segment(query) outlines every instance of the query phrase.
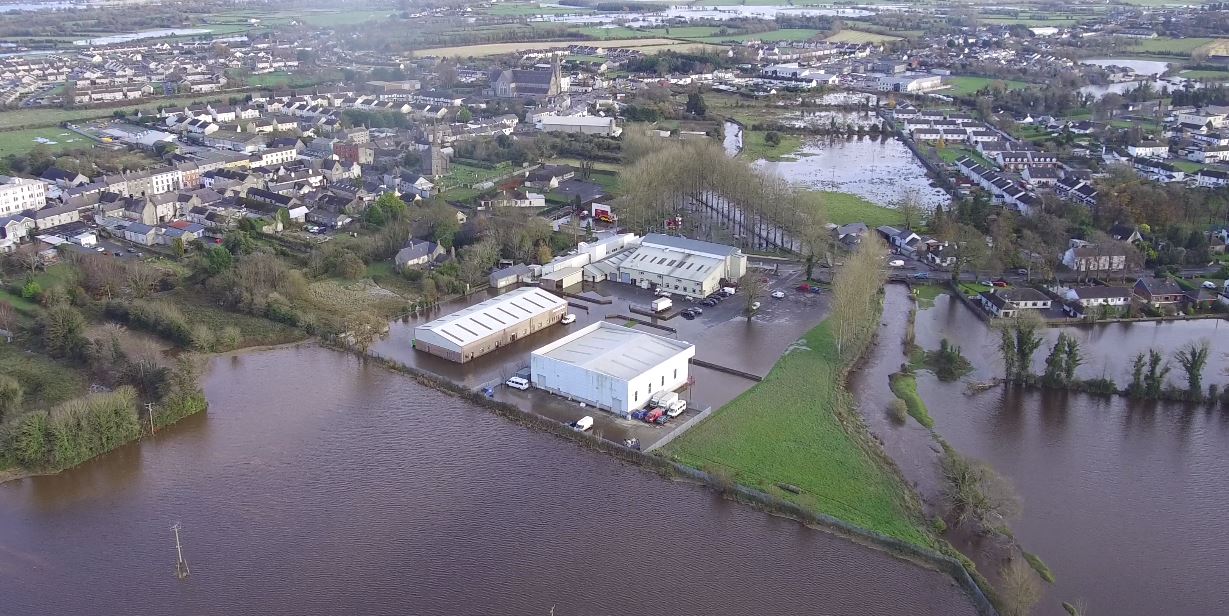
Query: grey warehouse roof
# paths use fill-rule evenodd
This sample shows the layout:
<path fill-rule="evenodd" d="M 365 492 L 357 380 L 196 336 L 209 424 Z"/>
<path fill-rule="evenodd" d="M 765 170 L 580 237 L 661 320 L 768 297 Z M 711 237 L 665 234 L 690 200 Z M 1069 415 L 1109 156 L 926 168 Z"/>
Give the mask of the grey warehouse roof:
<path fill-rule="evenodd" d="M 641 245 L 649 244 L 674 248 L 717 256 L 727 257 L 740 251 L 737 247 L 699 240 L 661 234 L 646 234 L 642 240 Z"/>
<path fill-rule="evenodd" d="M 655 335 L 622 326 L 600 321 L 555 342 L 535 350 L 532 354 L 551 358 L 623 380 L 629 380 L 678 354 L 694 347 L 691 343 Z"/>

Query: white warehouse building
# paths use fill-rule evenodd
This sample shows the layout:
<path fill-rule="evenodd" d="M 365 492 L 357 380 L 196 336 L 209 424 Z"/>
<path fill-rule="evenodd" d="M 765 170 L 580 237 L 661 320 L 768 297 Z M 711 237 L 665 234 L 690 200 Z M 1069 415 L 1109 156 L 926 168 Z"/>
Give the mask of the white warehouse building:
<path fill-rule="evenodd" d="M 559 322 L 566 313 L 567 305 L 564 300 L 537 287 L 524 287 L 449 314 L 414 328 L 414 348 L 455 362 L 462 363 L 509 344 Z"/>
<path fill-rule="evenodd" d="M 531 379 L 533 386 L 561 396 L 580 401 L 625 416 L 647 404 L 654 393 L 663 390 L 675 391 L 687 383 L 689 359 L 695 355 L 694 344 L 644 332 L 603 321 L 599 321 L 534 351 L 531 356 Z"/>
<path fill-rule="evenodd" d="M 649 234 L 642 239 L 638 249 L 619 264 L 619 275 L 622 282 L 648 288 L 659 286 L 664 290 L 690 297 L 704 297 L 716 291 L 723 279 L 735 283 L 746 273 L 747 257 L 736 247 L 698 240 L 659 234 Z"/>

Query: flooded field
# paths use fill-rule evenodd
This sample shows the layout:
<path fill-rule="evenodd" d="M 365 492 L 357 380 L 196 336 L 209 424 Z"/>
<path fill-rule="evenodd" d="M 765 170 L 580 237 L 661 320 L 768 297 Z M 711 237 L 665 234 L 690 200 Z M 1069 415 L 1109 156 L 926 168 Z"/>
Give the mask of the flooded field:
<path fill-rule="evenodd" d="M 879 205 L 889 206 L 909 195 L 915 195 L 924 206 L 932 207 L 950 202 L 950 197 L 939 188 L 932 186 L 925 169 L 908 148 L 897 139 L 886 137 L 824 137 L 808 138 L 797 155 L 797 160 L 776 162 L 757 161 L 755 165 L 779 175 L 796 184 L 809 188 L 855 194 Z"/>
<path fill-rule="evenodd" d="M 309 345 L 214 357 L 204 382 L 210 410 L 60 475 L 20 480 L 0 485 L 0 610 L 5 616 L 80 614 L 300 615 L 305 614 L 669 614 L 682 616 L 724 614 L 899 614 L 971 616 L 974 608 L 950 578 L 871 549 L 722 499 L 697 486 L 676 483 L 556 438 L 514 425 L 473 406 L 345 354 Z M 175 545 L 170 526 L 182 523 L 184 550 L 192 574 L 182 582 L 174 577 Z"/>
<path fill-rule="evenodd" d="M 1229 599 L 1222 575 L 1229 562 L 1229 545 L 1221 538 L 1229 532 L 1229 519 L 1221 514 L 1229 505 L 1229 413 L 1201 405 L 1162 403 L 1000 387 L 970 396 L 963 382 L 942 383 L 927 372 L 918 376 L 918 387 L 943 438 L 960 452 L 988 462 L 1015 485 L 1023 512 L 1011 526 L 1024 548 L 1041 556 L 1058 577 L 1037 613 L 1046 616 L 1065 615 L 1058 602 L 1085 599 L 1092 614 L 1209 614 L 1222 612 Z M 1216 319 L 1181 322 L 1119 324 L 1046 330 L 1046 339 L 1034 358 L 1034 371 L 1043 370 L 1044 358 L 1061 330 L 1079 339 L 1086 360 L 1077 373 L 1084 378 L 1107 376 L 1124 385 L 1129 379 L 1131 357 L 1153 347 L 1168 357 L 1187 341 L 1222 340 L 1229 324 Z M 916 325 L 917 343 L 931 350 L 944 338 L 959 346 L 977 370 L 968 379 L 987 380 L 1001 374 L 996 335 L 960 303 L 941 295 L 933 308 L 919 313 Z M 1203 382 L 1229 385 L 1229 348 L 1214 342 Z M 913 457 L 907 430 L 885 439 L 889 451 L 901 447 L 900 461 Z M 1168 382 L 1183 387 L 1184 375 L 1175 364 Z M 925 463 L 909 478 L 925 478 Z M 903 319 L 898 310 L 884 319 Z M 881 378 L 871 370 L 865 378 Z"/>

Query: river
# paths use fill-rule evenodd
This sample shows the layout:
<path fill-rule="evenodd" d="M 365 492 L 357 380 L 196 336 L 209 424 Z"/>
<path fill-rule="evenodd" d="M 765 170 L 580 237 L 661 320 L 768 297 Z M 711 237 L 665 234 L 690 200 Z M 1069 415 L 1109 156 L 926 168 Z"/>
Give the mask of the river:
<path fill-rule="evenodd" d="M 959 452 L 986 461 L 1014 484 L 1023 510 L 1011 526 L 1022 547 L 1041 556 L 1058 577 L 1037 613 L 1062 616 L 1060 601 L 1086 600 L 1092 614 L 1221 614 L 1229 601 L 1229 589 L 1223 584 L 1229 549 L 1222 537 L 1229 533 L 1229 460 L 1229 412 L 1197 406 L 1152 403 L 1061 393 L 996 389 L 967 396 L 964 383 L 942 383 L 928 373 L 919 373 L 918 384 L 939 434 Z M 1110 376 L 1123 385 L 1128 379 L 1131 356 L 1153 346 L 1168 354 L 1190 340 L 1222 338 L 1229 324 L 1214 320 L 1195 321 L 1063 328 L 1080 340 L 1087 363 L 1078 370 L 1082 377 Z M 885 336 L 876 353 L 888 358 L 869 362 L 855 381 L 855 393 L 872 392 L 864 414 L 910 482 L 917 482 L 924 497 L 932 492 L 938 470 L 915 421 L 898 428 L 882 419 L 883 393 L 876 394 L 875 380 L 885 379 L 898 359 L 899 339 Z M 933 308 L 919 312 L 916 323 L 917 344 L 932 350 L 943 337 L 960 346 L 977 370 L 970 378 L 985 381 L 1001 373 L 996 337 L 965 305 L 941 295 Z M 1227 348 L 1214 345 L 1204 383 L 1229 383 Z M 901 333 L 908 303 L 892 297 L 904 292 L 890 286 L 885 331 Z M 1051 329 L 1033 361 L 1038 372 L 1059 329 Z M 1169 382 L 1181 387 L 1184 376 L 1176 365 Z"/>
<path fill-rule="evenodd" d="M 309 613 L 438 614 L 674 614 L 818 613 L 831 614 L 973 614 L 971 606 L 947 576 L 899 561 L 885 554 L 716 497 L 705 489 L 668 480 L 558 439 L 520 427 L 348 355 L 307 345 L 215 357 L 204 382 L 211 410 L 60 475 L 21 480 L 0 486 L 0 611 L 7 616 L 58 614 L 305 614 Z M 192 575 L 181 583 L 174 576 L 173 522 L 180 522 Z"/>

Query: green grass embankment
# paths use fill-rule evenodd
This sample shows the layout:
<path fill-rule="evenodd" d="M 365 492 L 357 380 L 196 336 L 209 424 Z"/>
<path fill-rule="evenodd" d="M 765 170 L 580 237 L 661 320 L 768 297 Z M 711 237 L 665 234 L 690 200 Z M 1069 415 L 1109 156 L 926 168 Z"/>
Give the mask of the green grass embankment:
<path fill-rule="evenodd" d="M 934 420 L 929 416 L 927 407 L 917 391 L 915 375 L 897 372 L 890 376 L 890 386 L 893 392 L 897 397 L 905 402 L 909 414 L 922 425 L 927 428 L 934 428 Z"/>
<path fill-rule="evenodd" d="M 842 382 L 843 369 L 827 322 L 806 333 L 804 345 L 784 355 L 764 379 L 667 447 L 666 452 L 680 462 L 714 473 L 728 475 L 732 480 L 876 532 L 928 548 L 936 548 L 936 542 L 926 530 L 907 487 L 884 460 L 857 415 Z M 798 495 L 780 488 L 779 483 L 798 487 Z"/>
<path fill-rule="evenodd" d="M 1050 568 L 1044 563 L 1040 557 L 1027 551 L 1021 550 L 1023 556 L 1028 563 L 1044 581 L 1052 584 L 1056 581 L 1056 577 Z"/>
<path fill-rule="evenodd" d="M 767 131 L 745 130 L 743 146 L 740 156 L 750 160 L 766 160 L 770 162 L 775 162 L 783 160 L 791 160 L 801 147 L 801 137 L 784 133 L 778 133 L 780 139 L 777 145 L 769 144 L 766 139 Z"/>

